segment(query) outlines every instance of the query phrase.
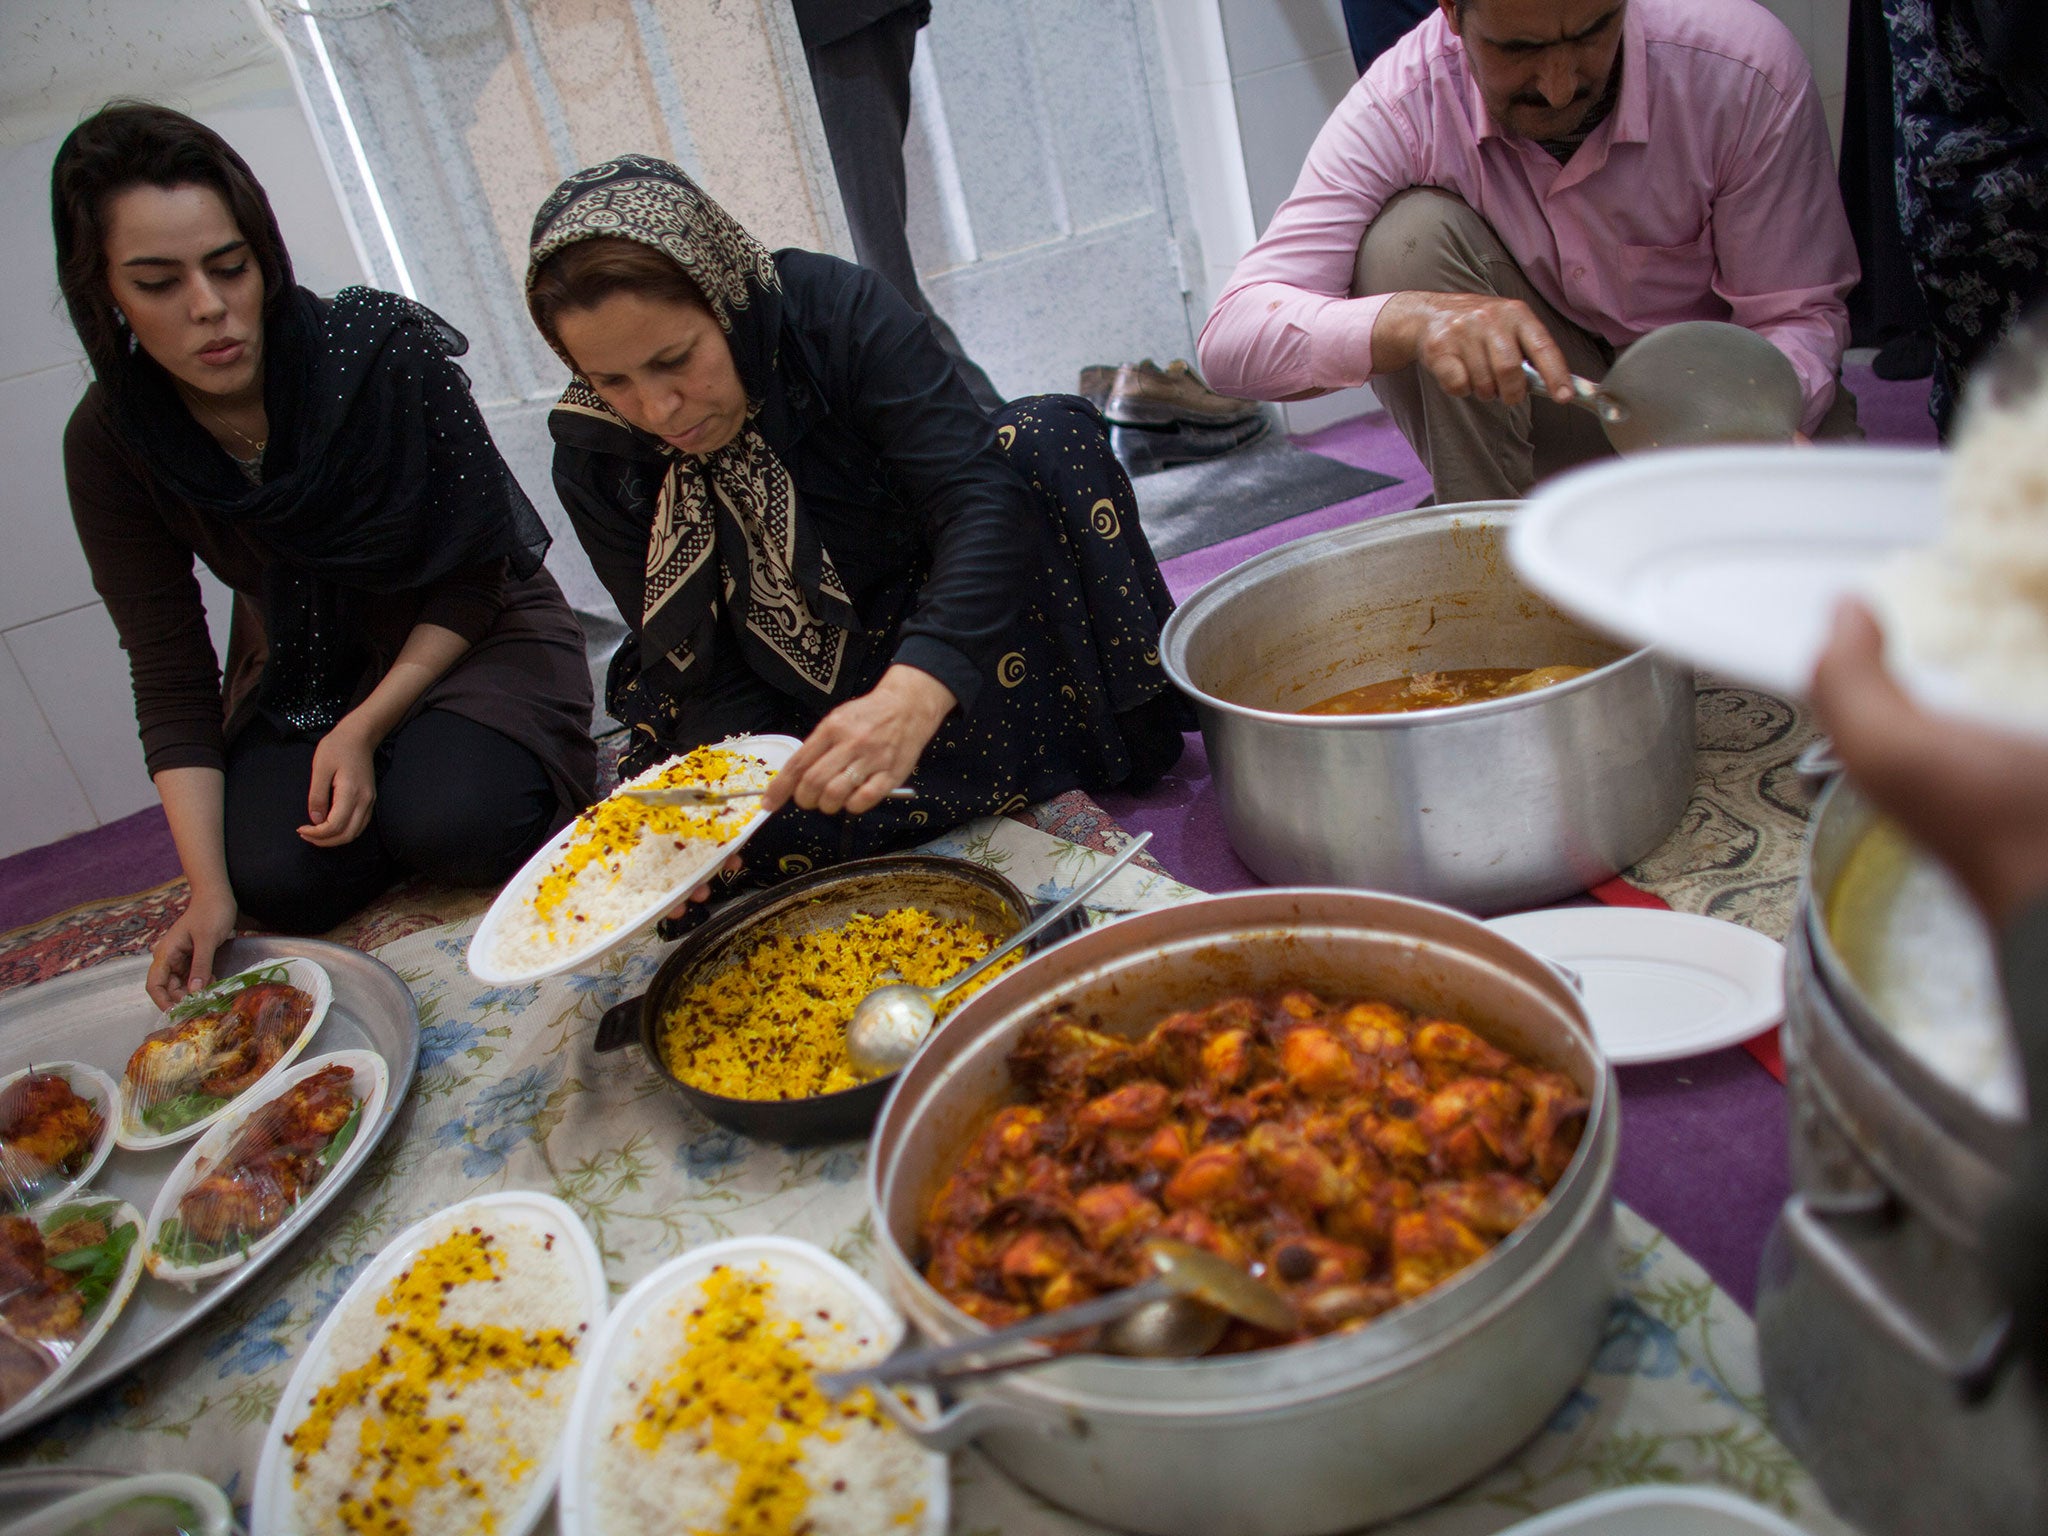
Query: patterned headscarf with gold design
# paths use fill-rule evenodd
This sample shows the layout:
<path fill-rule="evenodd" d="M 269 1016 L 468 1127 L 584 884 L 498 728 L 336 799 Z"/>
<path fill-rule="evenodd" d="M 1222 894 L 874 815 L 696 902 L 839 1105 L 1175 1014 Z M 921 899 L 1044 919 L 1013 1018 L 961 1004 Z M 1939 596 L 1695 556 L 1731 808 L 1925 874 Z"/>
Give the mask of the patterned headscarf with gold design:
<path fill-rule="evenodd" d="M 728 342 L 749 402 L 748 420 L 732 442 L 708 455 L 691 455 L 660 444 L 668 462 L 649 539 L 640 626 L 642 658 L 664 658 L 694 682 L 708 677 L 722 610 L 731 610 L 755 671 L 793 695 L 833 696 L 851 633 L 862 629 L 829 555 L 798 508 L 793 480 L 755 425 L 773 384 L 781 318 L 781 284 L 769 252 L 674 165 L 652 157 L 626 156 L 579 172 L 562 183 L 538 210 L 532 231 L 527 287 L 549 257 L 570 245 L 594 238 L 632 239 L 672 258 L 700 290 Z M 616 414 L 578 372 L 554 409 L 618 427 L 626 444 L 650 442 Z M 573 372 L 577 364 L 557 347 Z"/>

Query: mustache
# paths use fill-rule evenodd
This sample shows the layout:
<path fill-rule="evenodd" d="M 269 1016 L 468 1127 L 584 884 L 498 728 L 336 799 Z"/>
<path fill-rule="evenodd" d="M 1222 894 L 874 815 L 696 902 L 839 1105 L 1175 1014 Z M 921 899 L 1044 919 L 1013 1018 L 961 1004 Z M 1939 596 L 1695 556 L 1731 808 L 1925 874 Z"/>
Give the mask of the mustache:
<path fill-rule="evenodd" d="M 1593 94 L 1591 86 L 1582 86 L 1563 107 L 1553 109 L 1547 99 L 1538 93 L 1528 92 L 1517 93 L 1509 97 L 1509 104 L 1513 106 L 1530 107 L 1542 110 L 1565 110 L 1589 101 Z"/>

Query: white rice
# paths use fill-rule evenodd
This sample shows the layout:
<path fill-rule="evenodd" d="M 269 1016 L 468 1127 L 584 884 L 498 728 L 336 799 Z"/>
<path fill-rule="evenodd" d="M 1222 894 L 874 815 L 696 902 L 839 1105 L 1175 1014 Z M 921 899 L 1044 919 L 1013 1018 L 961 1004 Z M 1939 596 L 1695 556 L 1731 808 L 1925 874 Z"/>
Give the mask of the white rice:
<path fill-rule="evenodd" d="M 613 934 L 654 902 L 678 891 L 678 887 L 720 847 L 739 833 L 758 805 L 747 800 L 706 808 L 631 807 L 636 823 L 653 810 L 671 830 L 613 848 L 574 871 L 555 908 L 544 917 L 536 904 L 545 883 L 565 871 L 570 848 L 593 837 L 603 837 L 599 819 L 621 805 L 618 791 L 578 818 L 564 853 L 526 881 L 519 893 L 515 919 L 499 929 L 490 962 L 513 973 L 541 970 L 600 935 Z M 684 771 L 684 757 L 673 758 L 630 779 L 620 788 L 701 786 L 727 791 L 764 789 L 774 774 L 763 760 L 734 751 L 739 766 L 719 779 Z"/>
<path fill-rule="evenodd" d="M 1905 665 L 1946 673 L 1969 700 L 2020 721 L 2048 728 L 2048 449 L 2048 389 L 2038 389 L 2012 403 L 1993 406 L 1987 396 L 1975 398 L 1964 416 L 1946 476 L 1946 516 L 1940 541 L 1932 547 L 1900 553 L 1875 572 L 1870 589 L 1880 616 Z"/>
<path fill-rule="evenodd" d="M 531 1494 L 565 1427 L 588 1334 L 581 1300 L 583 1292 L 567 1243 L 526 1222 L 501 1216 L 462 1222 L 484 1228 L 504 1261 L 495 1280 L 457 1285 L 443 1300 L 439 1321 L 450 1327 L 493 1324 L 531 1334 L 557 1329 L 575 1341 L 578 1353 L 566 1366 L 491 1373 L 453 1388 L 441 1384 L 430 1389 L 428 1416 L 461 1418 L 462 1429 L 447 1457 L 484 1487 L 484 1497 L 461 1491 L 452 1480 L 419 1489 L 409 1507 L 397 1512 L 419 1536 L 502 1530 Z M 341 1536 L 350 1530 L 338 1511 L 343 1496 L 360 1500 L 370 1491 L 377 1469 L 357 1467 L 364 1421 L 375 1411 L 376 1393 L 366 1403 L 337 1412 L 325 1446 L 292 1475 L 293 1510 L 290 1528 L 297 1536 Z M 300 1425 L 314 1395 L 345 1372 L 370 1362 L 396 1331 L 399 1315 L 378 1316 L 377 1303 L 394 1289 L 391 1284 L 357 1295 L 329 1341 L 328 1374 L 297 1403 L 280 1406 Z"/>
<path fill-rule="evenodd" d="M 597 1527 L 606 1536 L 669 1536 L 679 1533 L 722 1533 L 737 1470 L 712 1451 L 703 1430 L 672 1431 L 653 1452 L 641 1449 L 631 1432 L 651 1385 L 673 1369 L 684 1352 L 687 1318 L 706 1295 L 701 1283 L 686 1288 L 643 1317 L 617 1358 L 630 1362 L 628 1371 L 608 1384 L 599 1400 L 590 1482 L 595 1492 Z M 798 1469 L 811 1489 L 800 1527 L 806 1536 L 865 1536 L 918 1530 L 930 1476 L 928 1454 L 902 1429 L 852 1417 L 836 1421 L 837 1441 L 816 1434 L 804 1440 Z M 750 1275 L 772 1281 L 771 1314 L 800 1321 L 799 1350 L 824 1372 L 883 1357 L 887 1346 L 852 1297 L 820 1275 L 764 1262 Z"/>

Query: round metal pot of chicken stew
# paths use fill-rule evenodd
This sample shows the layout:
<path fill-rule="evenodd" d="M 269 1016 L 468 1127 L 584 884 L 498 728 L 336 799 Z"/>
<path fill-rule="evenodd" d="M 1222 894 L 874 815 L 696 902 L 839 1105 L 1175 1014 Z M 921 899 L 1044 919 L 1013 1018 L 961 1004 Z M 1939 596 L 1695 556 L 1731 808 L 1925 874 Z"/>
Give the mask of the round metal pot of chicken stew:
<path fill-rule="evenodd" d="M 1516 580 L 1504 544 L 1517 504 L 1500 502 L 1428 508 L 1308 536 L 1249 560 L 1207 583 L 1177 607 L 1161 636 L 1162 665 L 1195 703 L 1229 838 L 1244 863 L 1271 884 L 1334 884 L 1406 894 L 1486 914 L 1538 905 L 1591 887 L 1653 850 L 1675 825 L 1695 788 L 1692 672 L 1646 650 L 1630 652 L 1589 631 Z M 1503 668 L 1527 671 L 1566 666 L 1589 670 L 1531 692 L 1408 713 L 1306 714 L 1307 707 L 1369 684 L 1420 673 Z"/>
<path fill-rule="evenodd" d="M 1551 967 L 1464 915 L 1405 898 L 1324 889 L 1273 889 L 1202 899 L 1097 928 L 1031 960 L 977 995 L 946 1021 L 899 1079 L 878 1121 L 868 1172 L 883 1283 L 927 1340 L 950 1343 L 984 1328 L 926 1282 L 925 1223 L 934 1199 L 990 1116 L 1018 1097 L 1009 1059 L 1028 1027 L 1062 1007 L 1093 1030 L 1134 1040 L 1171 1012 L 1303 988 L 1330 1002 L 1375 999 L 1464 1024 L 1493 1045 L 1569 1079 L 1586 1107 L 1577 1142 L 1546 1198 L 1491 1250 L 1432 1289 L 1354 1328 L 1294 1343 L 1185 1360 L 1142 1360 L 1087 1353 L 971 1384 L 919 1435 L 943 1449 L 974 1439 L 1004 1470 L 1049 1500 L 1110 1527 L 1180 1536 L 1298 1536 L 1349 1529 L 1427 1504 L 1468 1481 L 1532 1436 L 1584 1373 L 1597 1346 L 1615 1284 L 1611 1224 L 1618 1107 L 1611 1073 L 1594 1042 L 1578 997 Z"/>
<path fill-rule="evenodd" d="M 1988 1271 L 1984 1231 L 2012 1187 L 2029 1110 L 2002 1000 L 1991 939 L 1975 909 L 1944 872 L 1842 781 L 1816 807 L 1801 913 L 1787 946 L 1787 1018 L 1783 1038 L 1792 1111 L 1792 1189 L 1765 1247 L 1756 1308 L 1763 1379 L 1777 1431 L 1819 1481 L 1836 1511 L 1875 1536 L 1937 1531 L 2006 1536 L 2048 1530 L 2048 1407 L 2014 1363 L 2012 1317 Z"/>

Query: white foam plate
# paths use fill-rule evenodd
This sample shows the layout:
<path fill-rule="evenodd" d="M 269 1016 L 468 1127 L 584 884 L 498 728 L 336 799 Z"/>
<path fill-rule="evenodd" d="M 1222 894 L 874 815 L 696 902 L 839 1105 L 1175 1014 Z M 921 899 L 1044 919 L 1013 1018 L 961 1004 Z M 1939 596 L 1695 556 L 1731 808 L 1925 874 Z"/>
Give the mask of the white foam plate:
<path fill-rule="evenodd" d="M 1935 543 L 1943 520 L 1941 453 L 1897 448 L 1740 448 L 1663 451 L 1577 470 L 1542 487 L 1512 522 L 1509 555 L 1524 581 L 1582 620 L 1633 644 L 1650 646 L 1721 676 L 1792 699 L 1805 695 L 1838 600 L 1862 590 L 1872 570 L 1898 550 Z"/>
<path fill-rule="evenodd" d="M 49 1230 L 53 1218 L 73 1207 L 114 1206 L 110 1227 L 133 1224 L 137 1235 L 129 1250 L 120 1275 L 78 1341 L 56 1369 L 5 1411 L 0 1411 L 0 1439 L 5 1439 L 15 1428 L 34 1418 L 37 1407 L 83 1362 L 109 1330 L 131 1297 L 142 1269 L 145 1246 L 142 1216 L 133 1206 L 122 1200 L 88 1195 L 72 1201 L 39 1209 L 33 1217 L 44 1231 Z"/>
<path fill-rule="evenodd" d="M 663 1264 L 643 1278 L 613 1307 L 577 1392 L 569 1419 L 558 1515 L 561 1536 L 607 1536 L 596 1506 L 593 1472 L 595 1452 L 614 1422 L 610 1408 L 615 1380 L 635 1365 L 633 1351 L 646 1347 L 643 1327 L 680 1293 L 699 1284 L 715 1265 L 752 1269 L 766 1261 L 772 1268 L 803 1271 L 842 1291 L 874 1328 L 879 1345 L 874 1358 L 883 1358 L 901 1343 L 905 1323 L 875 1290 L 844 1264 L 814 1245 L 778 1236 L 736 1237 L 704 1245 Z M 902 1536 L 944 1536 L 949 1518 L 949 1460 L 939 1452 L 927 1451 L 928 1471 L 922 1515 L 914 1526 L 899 1527 Z M 921 1388 L 920 1404 L 928 1417 L 936 1415 L 937 1402 Z"/>
<path fill-rule="evenodd" d="M 260 1257 L 295 1234 L 321 1207 L 311 1199 L 319 1191 L 344 1184 L 373 1141 L 367 1133 L 382 1115 L 389 1087 L 389 1070 L 383 1056 L 374 1050 L 346 1050 L 308 1059 L 266 1079 L 268 1086 L 244 1096 L 235 1107 L 214 1122 L 166 1178 L 151 1209 L 143 1245 L 151 1275 L 189 1289 L 202 1280 L 236 1269 Z M 212 1170 L 253 1115 L 308 1077 L 335 1065 L 351 1068 L 355 1077 L 352 1090 L 358 1102 L 359 1118 L 349 1145 L 280 1223 L 244 1248 L 197 1265 L 179 1263 L 159 1255 L 156 1250 L 163 1224 L 176 1214 L 180 1200 L 195 1182 Z"/>
<path fill-rule="evenodd" d="M 355 1279 L 315 1333 L 294 1370 L 267 1429 L 260 1452 L 250 1510 L 252 1536 L 299 1536 L 290 1459 L 284 1437 L 302 1421 L 315 1393 L 336 1375 L 335 1336 L 346 1320 L 368 1313 L 395 1279 L 425 1249 L 459 1228 L 475 1225 L 498 1233 L 515 1226 L 555 1237 L 551 1253 L 563 1256 L 575 1293 L 565 1298 L 562 1325 L 568 1332 L 585 1325 L 585 1341 L 600 1337 L 609 1293 L 602 1262 L 582 1220 L 561 1200 L 535 1192 L 514 1190 L 474 1197 L 441 1210 L 399 1233 Z M 511 1518 L 497 1524 L 497 1536 L 525 1536 L 539 1521 L 554 1493 L 561 1460 L 562 1437 L 557 1433 L 538 1460 L 531 1489 Z M 594 1350 L 587 1341 L 577 1347 L 580 1358 L 564 1369 L 580 1372 Z"/>
<path fill-rule="evenodd" d="M 629 940 L 668 913 L 696 887 L 711 878 L 730 856 L 741 850 L 768 815 L 757 808 L 737 821 L 734 835 L 678 868 L 674 879 L 611 929 L 597 931 L 579 944 L 560 949 L 545 965 L 523 969 L 499 960 L 497 953 L 502 936 L 523 920 L 522 911 L 528 896 L 575 837 L 575 823 L 571 823 L 533 855 L 497 896 L 469 944 L 465 960 L 472 975 L 491 985 L 519 985 L 577 969 Z M 733 737 L 716 744 L 757 756 L 777 772 L 801 744 L 797 739 L 776 734 Z"/>
<path fill-rule="evenodd" d="M 10 1191 L 0 1186 L 0 1212 L 33 1210 L 62 1203 L 87 1186 L 103 1166 L 114 1147 L 118 1115 L 120 1111 L 119 1091 L 111 1076 L 99 1068 L 78 1061 L 58 1060 L 34 1063 L 0 1077 L 0 1095 L 15 1082 L 33 1073 L 61 1075 L 78 1095 L 92 1103 L 102 1122 L 92 1153 L 79 1173 L 22 1206 L 11 1203 Z"/>
<path fill-rule="evenodd" d="M 1508 1527 L 1500 1536 L 1660 1536 L 1803 1536 L 1800 1528 L 1763 1507 L 1712 1486 L 1633 1486 L 1597 1494 Z"/>
<path fill-rule="evenodd" d="M 133 1116 L 132 1085 L 124 1073 L 120 1083 L 120 1109 L 116 1129 L 116 1143 L 127 1150 L 144 1151 L 174 1145 L 198 1136 L 231 1111 L 262 1093 L 298 1058 L 321 1026 L 333 999 L 332 981 L 325 969 L 313 961 L 298 956 L 268 962 L 222 978 L 160 1017 L 152 1029 L 167 1026 L 172 1014 L 203 998 L 210 997 L 251 975 L 283 967 L 283 980 L 313 997 L 312 1011 L 300 1035 L 261 1079 L 212 1113 L 168 1134 L 155 1133 Z M 139 1035 L 133 1045 L 139 1047 L 143 1041 Z"/>
<path fill-rule="evenodd" d="M 1611 1062 L 1625 1065 L 1681 1059 L 1740 1043 L 1780 1023 L 1784 1015 L 1783 946 L 1767 936 L 1728 921 L 1671 911 L 1587 906 L 1548 909 L 1492 918 L 1486 926 L 1577 975 L 1596 1038 Z"/>
<path fill-rule="evenodd" d="M 196 1475 L 173 1472 L 157 1472 L 110 1480 L 46 1505 L 21 1519 L 0 1525 L 0 1536 L 79 1536 L 79 1532 L 124 1530 L 180 1531 L 186 1536 L 236 1536 L 231 1505 L 219 1488 Z M 138 1524 L 107 1523 L 115 1515 Z"/>

